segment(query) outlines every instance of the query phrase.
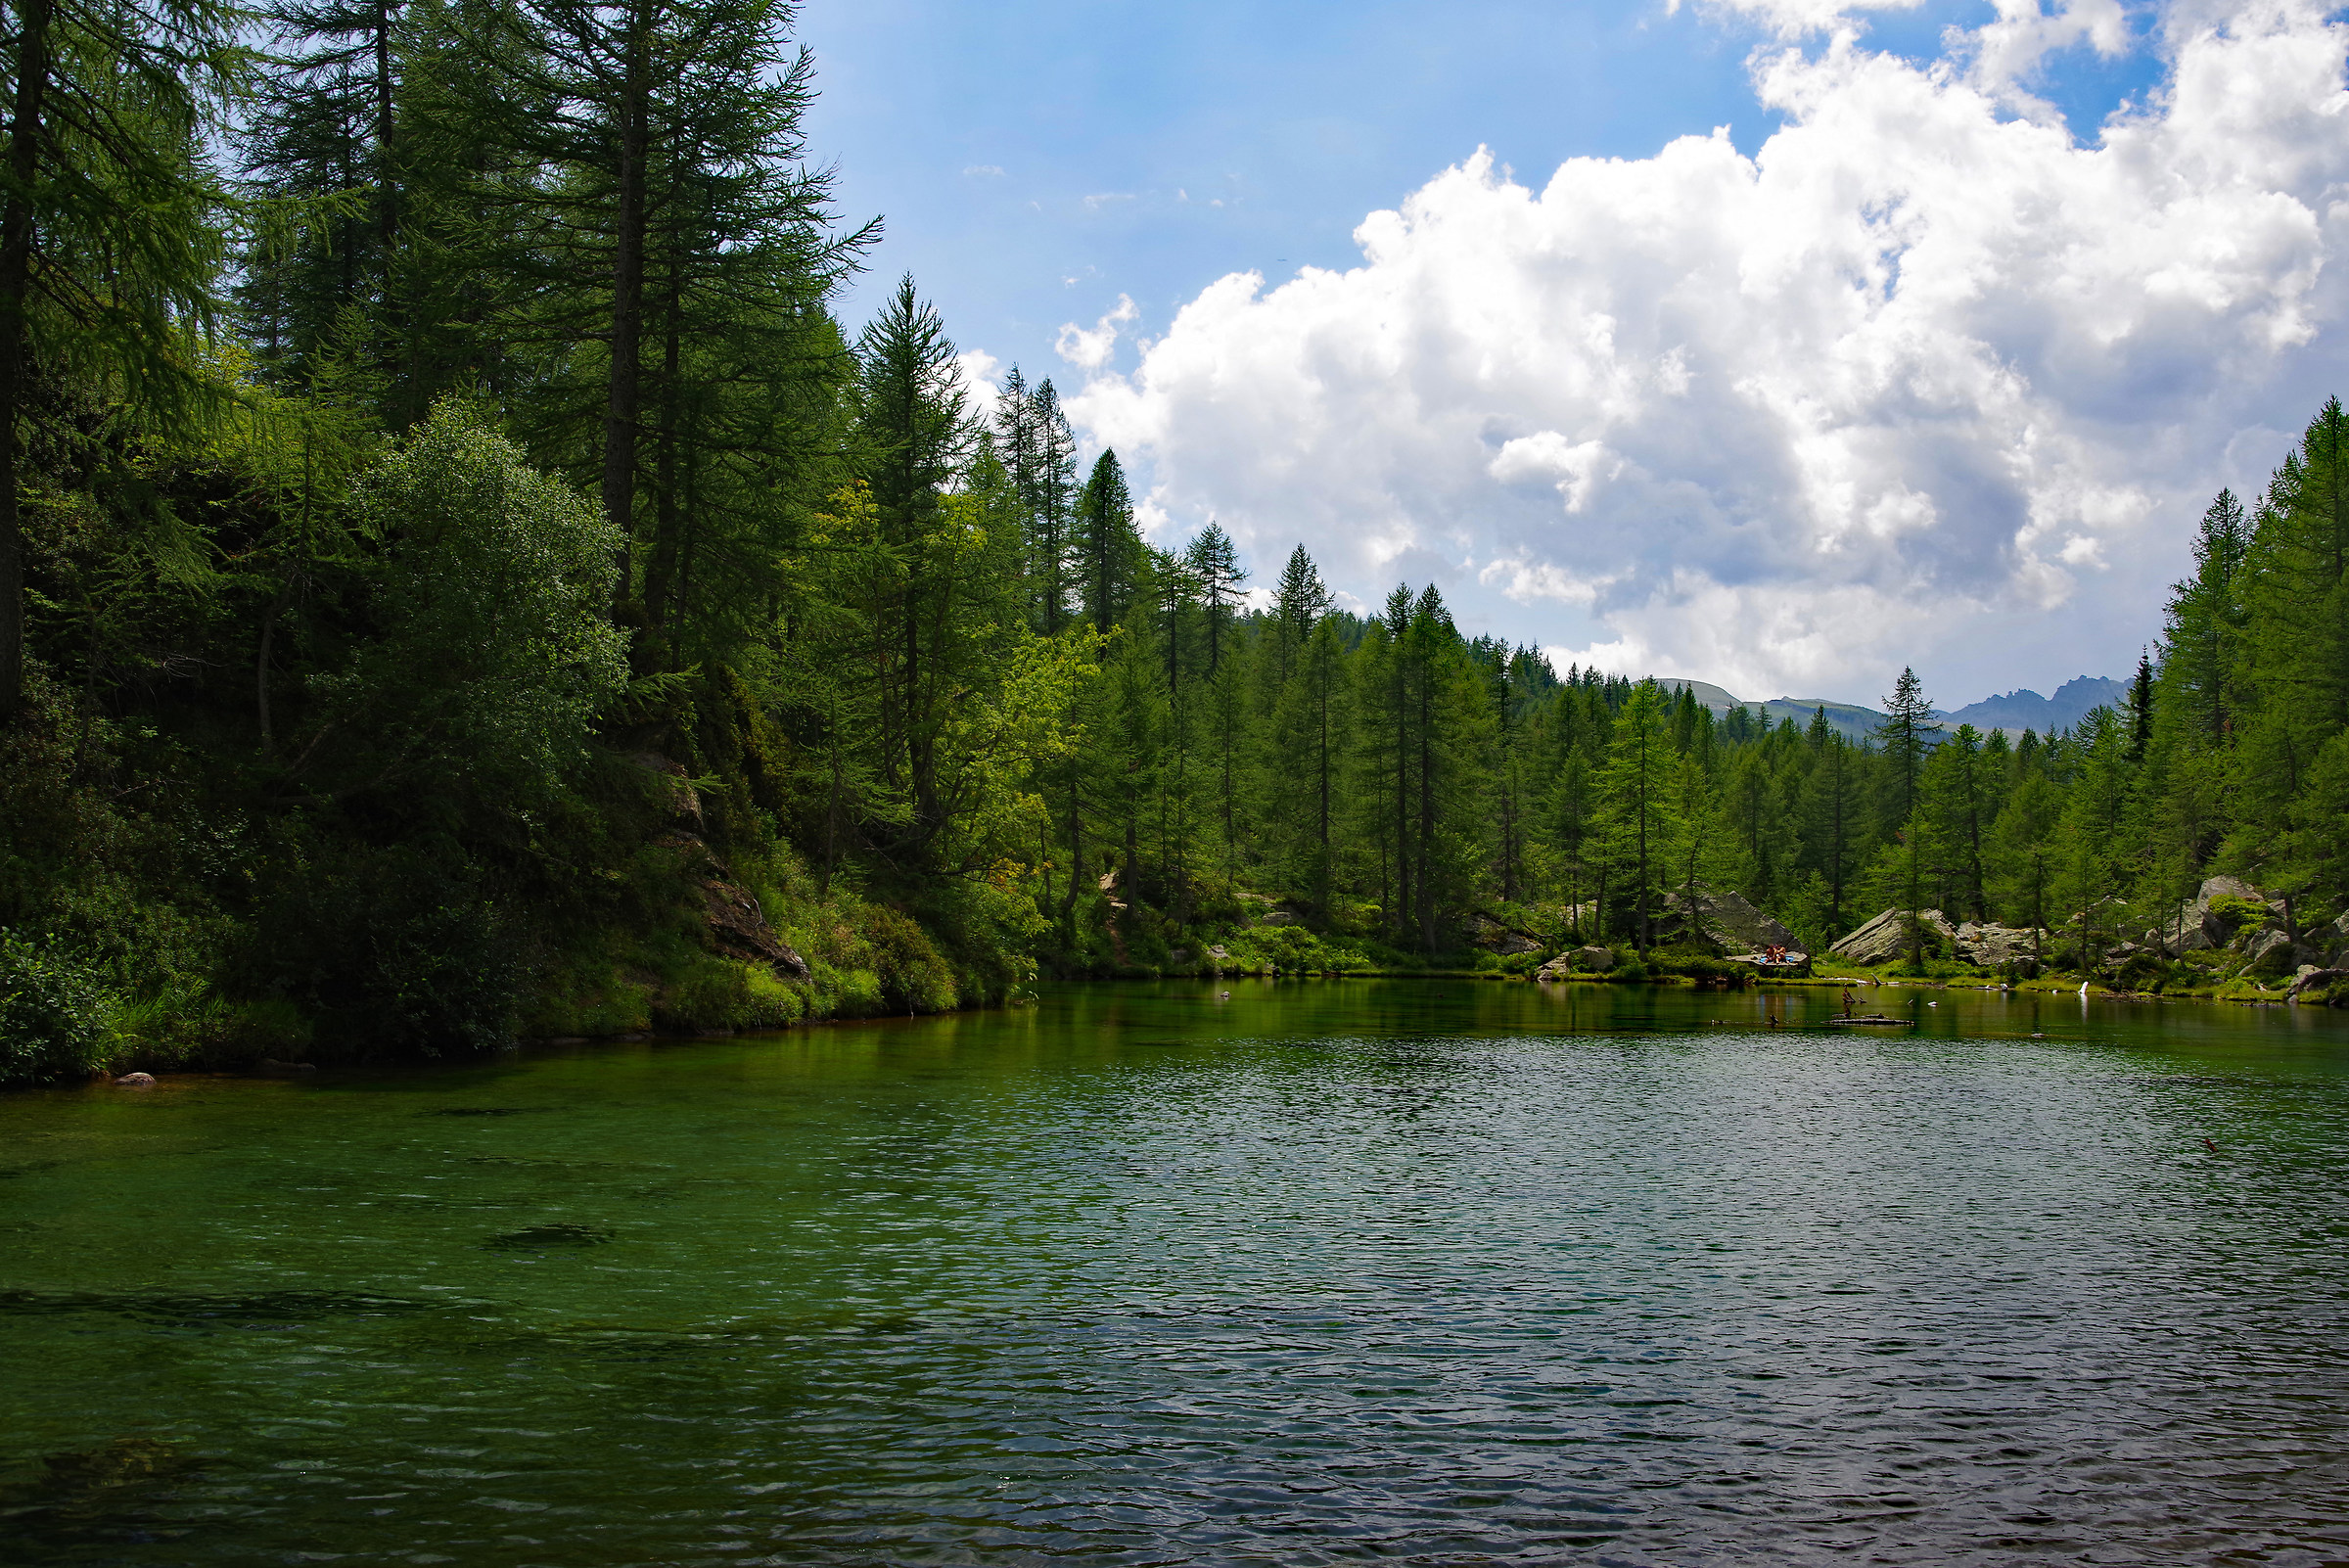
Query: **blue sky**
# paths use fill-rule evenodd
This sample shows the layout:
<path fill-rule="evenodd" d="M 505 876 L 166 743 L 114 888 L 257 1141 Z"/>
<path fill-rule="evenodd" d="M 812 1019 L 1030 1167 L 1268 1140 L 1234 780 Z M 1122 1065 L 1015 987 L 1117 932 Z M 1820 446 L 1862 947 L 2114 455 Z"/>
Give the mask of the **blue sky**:
<path fill-rule="evenodd" d="M 1265 575 L 1302 539 L 1344 596 L 1371 603 L 1398 579 L 1439 582 L 1464 624 L 1618 669 L 1711 678 L 1746 696 L 1873 697 L 1910 662 L 1948 702 L 2133 667 L 2199 509 L 2219 484 L 2255 486 L 2331 386 L 2343 294 L 2324 236 L 2348 219 L 2342 28 L 2303 0 L 2010 0 L 1877 8 L 1870 0 L 1712 0 L 1699 4 L 938 4 L 814 0 L 798 27 L 818 58 L 810 152 L 837 164 L 843 217 L 883 216 L 887 234 L 842 310 L 853 325 L 909 270 L 963 347 L 1058 382 L 1088 446 L 1116 445 L 1162 543 L 1221 519 Z M 1067 349 L 1126 300 L 1093 353 Z"/>
<path fill-rule="evenodd" d="M 1773 35 L 1738 14 L 1651 3 L 1447 3 L 940 4 L 930 0 L 815 1 L 803 10 L 799 34 L 817 54 L 821 97 L 810 121 L 814 155 L 838 161 L 842 212 L 855 220 L 881 213 L 888 234 L 843 314 L 860 323 L 907 270 L 940 305 L 957 342 L 1051 375 L 1053 339 L 1064 322 L 1089 323 L 1129 295 L 1149 331 L 1215 277 L 1255 268 L 1278 278 L 1302 265 L 1350 266 L 1357 223 L 1481 147 L 1533 179 L 1573 156 L 1646 158 L 1674 137 L 1724 127 L 1749 156 L 1781 117 L 1757 103 L 1745 61 Z M 2041 89 L 2082 132 L 2161 75 L 2149 49 L 2105 62 L 2084 46 L 2054 56 Z M 1938 56 L 1945 27 L 1987 20 L 1988 3 L 1957 3 L 1869 15 L 1868 42 L 1919 59 Z"/>

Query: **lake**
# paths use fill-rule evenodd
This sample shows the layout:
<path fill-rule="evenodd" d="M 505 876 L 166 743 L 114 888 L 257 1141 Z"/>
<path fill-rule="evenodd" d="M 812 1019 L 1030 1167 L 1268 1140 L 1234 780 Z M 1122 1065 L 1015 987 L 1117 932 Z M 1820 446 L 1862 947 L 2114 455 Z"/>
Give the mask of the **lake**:
<path fill-rule="evenodd" d="M 1866 1003 L 1922 1020 L 1913 1034 L 1824 1031 L 1833 996 L 1390 980 L 1064 987 L 1018 1011 L 806 1029 L 777 1037 L 531 1052 L 483 1065 L 272 1082 L 210 1078 L 0 1097 L 0 1561 L 46 1564 L 1458 1563 L 2341 1563 L 2349 1551 L 2349 1020 L 2317 1010 L 2103 1003 L 1873 989 Z"/>

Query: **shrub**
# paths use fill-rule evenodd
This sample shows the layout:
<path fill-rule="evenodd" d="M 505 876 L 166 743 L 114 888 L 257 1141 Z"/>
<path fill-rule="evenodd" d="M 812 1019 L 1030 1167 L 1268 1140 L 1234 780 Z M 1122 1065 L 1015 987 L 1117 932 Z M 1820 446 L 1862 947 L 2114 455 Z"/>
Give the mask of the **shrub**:
<path fill-rule="evenodd" d="M 920 926 L 906 915 L 889 908 L 871 909 L 861 923 L 863 939 L 870 951 L 881 993 L 890 1011 L 936 1012 L 953 1009 L 958 999 L 953 975 Z"/>
<path fill-rule="evenodd" d="M 66 1083 L 85 1079 L 106 1068 L 112 1041 L 113 1000 L 94 968 L 49 942 L 36 943 L 13 934 L 0 934 L 0 1085 Z"/>
<path fill-rule="evenodd" d="M 655 1015 L 664 1027 L 701 1032 L 721 1030 L 777 1029 L 796 1023 L 806 1012 L 805 997 L 763 964 L 711 957 L 695 965 L 666 992 Z"/>
<path fill-rule="evenodd" d="M 2269 918 L 2270 912 L 2267 905 L 2259 901 L 2229 895 L 2222 895 L 2211 899 L 2210 912 L 2224 924 L 2231 934 L 2249 926 L 2263 923 Z"/>
<path fill-rule="evenodd" d="M 402 848 L 366 857 L 319 885 L 301 888 L 275 912 L 274 940 L 260 965 L 270 990 L 297 1002 L 319 1019 L 321 1040 L 358 1055 L 382 1048 L 428 1054 L 486 1051 L 510 1039 L 527 970 L 514 933 L 495 900 L 464 870 Z"/>

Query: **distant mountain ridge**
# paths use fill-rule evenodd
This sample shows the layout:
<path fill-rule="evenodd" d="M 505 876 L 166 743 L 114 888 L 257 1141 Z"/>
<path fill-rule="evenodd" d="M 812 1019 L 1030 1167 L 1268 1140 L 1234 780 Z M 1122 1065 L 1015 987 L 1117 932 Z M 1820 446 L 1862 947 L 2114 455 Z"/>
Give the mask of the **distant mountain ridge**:
<path fill-rule="evenodd" d="M 2026 688 L 1992 697 L 1941 715 L 1949 724 L 1971 723 L 1979 730 L 2004 729 L 2016 734 L 2026 727 L 2042 733 L 2073 727 L 2097 706 L 2120 708 L 2127 699 L 2127 683 L 2116 678 L 2079 676 L 2058 687 L 2051 698 Z"/>
<path fill-rule="evenodd" d="M 1966 722 L 1985 733 L 1997 728 L 2016 737 L 2026 728 L 2045 734 L 2073 727 L 2097 706 L 2119 707 L 2127 698 L 2127 683 L 2111 677 L 2079 676 L 2058 687 L 2051 698 L 2026 688 L 1993 696 L 1953 711 L 1935 710 L 1935 715 L 1950 729 Z M 1823 709 L 1829 724 L 1852 740 L 1867 738 L 1887 715 L 1866 706 L 1827 699 L 1782 697 L 1763 702 L 1743 701 L 1716 684 L 1675 677 L 1657 677 L 1660 686 L 1675 693 L 1685 687 L 1717 715 L 1738 706 L 1760 711 L 1773 725 L 1784 718 L 1807 725 L 1814 712 Z"/>

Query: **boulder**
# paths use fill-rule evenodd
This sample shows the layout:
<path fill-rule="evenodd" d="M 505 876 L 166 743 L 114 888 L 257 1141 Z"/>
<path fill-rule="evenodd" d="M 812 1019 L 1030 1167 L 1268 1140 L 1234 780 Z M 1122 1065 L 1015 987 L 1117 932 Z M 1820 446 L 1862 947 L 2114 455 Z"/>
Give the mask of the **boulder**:
<path fill-rule="evenodd" d="M 1864 964 L 1878 964 L 1891 961 L 1905 954 L 1910 948 L 1909 911 L 1897 908 L 1886 910 L 1829 946 L 1830 952 Z M 1957 933 L 1940 909 L 1917 910 L 1917 920 L 1944 943 L 1953 942 Z"/>
<path fill-rule="evenodd" d="M 2290 973 L 2313 961 L 2313 954 L 2295 943 L 2281 930 L 2269 929 L 2258 933 L 2245 948 L 2245 966 L 2248 971 L 2263 975 L 2280 976 Z"/>
<path fill-rule="evenodd" d="M 1961 960 L 1985 967 L 1995 967 L 2005 962 L 2027 960 L 2033 956 L 2039 934 L 2032 929 L 1989 923 L 1964 922 L 1958 927 L 1953 940 L 1954 951 Z"/>
<path fill-rule="evenodd" d="M 142 1071 L 137 1071 L 122 1075 L 114 1081 L 117 1086 L 145 1087 L 154 1085 L 156 1081 L 153 1075 Z"/>
<path fill-rule="evenodd" d="M 1207 948 L 1208 955 L 1211 959 L 1220 963 L 1228 959 L 1230 955 L 1225 947 L 1218 945 Z"/>
<path fill-rule="evenodd" d="M 2349 950 L 2349 913 L 2345 913 L 2334 921 L 2304 932 L 2304 939 L 2310 946 L 2318 950 L 2328 960 L 2337 959 L 2345 950 Z"/>
<path fill-rule="evenodd" d="M 2222 875 L 2205 878 L 2194 898 L 2182 903 L 2176 911 L 2142 936 L 2143 943 L 2174 956 L 2225 946 L 2235 933 L 2230 924 L 2212 912 L 2213 901 L 2223 897 L 2264 904 L 2269 902 L 2268 895 L 2238 878 Z"/>
<path fill-rule="evenodd" d="M 2286 992 L 2286 1000 L 2297 1000 L 2304 992 L 2315 990 L 2326 990 L 2344 980 L 2349 980 L 2349 968 L 2327 968 L 2303 964 Z"/>
<path fill-rule="evenodd" d="M 1283 927 L 1298 924 L 1298 916 L 1289 911 L 1281 909 L 1273 909 L 1263 915 L 1258 923 L 1265 926 Z"/>
<path fill-rule="evenodd" d="M 1614 949 L 1598 945 L 1589 945 L 1560 954 L 1543 964 L 1537 973 L 1537 978 L 1545 981 L 1565 979 L 1577 972 L 1589 973 L 1609 971 L 1617 966 L 1617 956 Z"/>
<path fill-rule="evenodd" d="M 1540 950 L 1543 945 L 1527 937 L 1511 934 L 1498 941 L 1491 949 L 1501 956 L 1512 956 Z"/>
<path fill-rule="evenodd" d="M 1709 943 L 1732 951 L 1759 950 L 1773 945 L 1791 946 L 1795 938 L 1781 923 L 1762 912 L 1736 892 L 1697 886 L 1694 896 L 1696 931 Z M 1667 892 L 1662 919 L 1667 926 L 1685 930 L 1689 923 L 1681 893 Z"/>

